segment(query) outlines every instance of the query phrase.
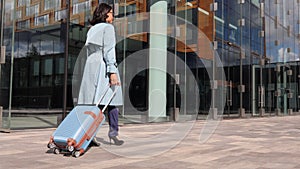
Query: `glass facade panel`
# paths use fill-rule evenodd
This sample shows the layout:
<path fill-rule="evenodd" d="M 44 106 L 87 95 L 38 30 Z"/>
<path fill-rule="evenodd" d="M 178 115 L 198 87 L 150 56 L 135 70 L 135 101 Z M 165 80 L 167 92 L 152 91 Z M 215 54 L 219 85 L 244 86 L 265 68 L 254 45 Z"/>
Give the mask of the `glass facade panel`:
<path fill-rule="evenodd" d="M 116 50 L 124 95 L 124 105 L 120 108 L 124 119 L 137 122 L 151 122 L 155 116 L 157 121 L 173 121 L 177 111 L 182 116 L 198 114 L 205 119 L 211 110 L 218 112 L 224 112 L 224 117 L 237 117 L 288 114 L 296 114 L 299 110 L 299 66 L 300 11 L 298 1 L 270 0 L 261 1 L 257 0 L 234 1 L 212 0 L 153 1 L 143 0 L 110 0 L 106 1 L 113 6 L 115 18 L 114 24 L 117 38 Z M 47 124 L 37 123 L 42 126 L 55 126 L 58 119 L 77 104 L 76 84 L 80 84 L 80 69 L 74 68 L 77 63 L 80 68 L 84 67 L 84 59 L 80 60 L 79 55 L 84 45 L 89 25 L 88 20 L 96 6 L 103 1 L 93 0 L 74 0 L 70 1 L 54 0 L 14 0 L 5 0 L 5 6 L 1 5 L 1 49 L 5 51 L 5 64 L 1 64 L 0 82 L 0 104 L 3 108 L 2 119 L 2 128 L 11 128 L 11 121 L 22 119 L 32 120 L 32 112 L 40 118 L 51 116 L 52 121 Z M 158 94 L 152 96 L 154 89 L 159 89 L 164 95 L 159 103 L 155 103 Z M 163 108 L 162 114 L 157 114 L 151 105 L 157 104 Z M 195 89 L 199 90 L 197 99 L 190 99 L 190 93 Z M 153 20 L 155 11 L 160 11 L 161 15 Z M 221 71 L 225 71 L 222 80 L 218 80 Z M 157 72 L 152 69 L 159 67 L 163 72 Z M 222 64 L 217 62 L 216 57 L 221 59 Z M 219 105 L 225 104 L 224 111 Z M 225 99 L 216 99 L 220 97 Z"/>
<path fill-rule="evenodd" d="M 0 100 L 1 104 L 0 105 L 3 109 L 1 121 L 2 126 L 0 126 L 1 129 L 8 130 L 11 128 L 11 110 L 10 112 L 11 93 L 12 83 L 11 78 L 12 66 L 11 62 L 14 55 L 13 49 L 12 46 L 14 46 L 13 36 L 14 28 L 13 18 L 14 14 L 14 2 L 10 0 L 4 0 L 6 1 L 1 1 L 1 41 L 0 39 L 1 45 L 1 59 L 2 57 L 4 61 L 5 62 L 0 64 L 0 88 L 1 86 L 0 93 Z"/>

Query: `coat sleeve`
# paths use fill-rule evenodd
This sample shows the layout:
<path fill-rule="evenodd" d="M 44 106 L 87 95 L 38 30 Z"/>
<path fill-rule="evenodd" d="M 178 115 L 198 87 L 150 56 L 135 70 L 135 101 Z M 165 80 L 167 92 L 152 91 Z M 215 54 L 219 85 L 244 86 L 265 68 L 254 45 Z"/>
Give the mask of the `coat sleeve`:
<path fill-rule="evenodd" d="M 104 37 L 103 48 L 104 56 L 103 56 L 106 63 L 107 69 L 107 73 L 117 73 L 116 55 L 115 48 L 116 42 L 115 35 L 115 31 L 113 25 L 109 24 L 104 29 L 104 34 L 103 39 Z"/>

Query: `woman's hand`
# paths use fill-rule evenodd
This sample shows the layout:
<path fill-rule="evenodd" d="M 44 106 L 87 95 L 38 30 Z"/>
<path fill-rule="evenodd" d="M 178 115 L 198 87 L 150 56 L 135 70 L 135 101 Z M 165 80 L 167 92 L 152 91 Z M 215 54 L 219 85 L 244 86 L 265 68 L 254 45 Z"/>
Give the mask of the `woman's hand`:
<path fill-rule="evenodd" d="M 120 83 L 118 79 L 118 77 L 116 73 L 111 73 L 110 76 L 110 85 L 120 85 Z"/>

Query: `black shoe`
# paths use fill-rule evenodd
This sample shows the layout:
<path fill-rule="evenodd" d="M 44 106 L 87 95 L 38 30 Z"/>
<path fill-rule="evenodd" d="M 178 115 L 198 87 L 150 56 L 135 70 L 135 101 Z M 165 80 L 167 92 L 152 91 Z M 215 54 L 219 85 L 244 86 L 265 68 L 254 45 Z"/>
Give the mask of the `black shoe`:
<path fill-rule="evenodd" d="M 113 140 L 115 145 L 118 145 L 119 146 L 123 144 L 125 142 L 122 140 L 120 140 L 116 137 L 118 136 L 109 136 L 110 142 L 111 145 L 111 140 Z"/>
<path fill-rule="evenodd" d="M 100 142 L 98 142 L 96 138 L 93 138 L 93 139 L 90 144 L 89 146 L 94 146 L 99 147 L 100 146 Z"/>

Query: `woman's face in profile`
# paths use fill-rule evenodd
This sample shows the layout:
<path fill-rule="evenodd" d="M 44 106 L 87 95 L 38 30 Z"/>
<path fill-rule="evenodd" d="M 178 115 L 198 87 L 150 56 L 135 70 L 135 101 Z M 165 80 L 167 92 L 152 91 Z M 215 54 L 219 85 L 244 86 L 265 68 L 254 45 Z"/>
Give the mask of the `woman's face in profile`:
<path fill-rule="evenodd" d="M 108 16 L 108 18 L 106 18 L 106 22 L 108 23 L 112 23 L 114 19 L 113 12 L 111 9 L 107 14 Z"/>

